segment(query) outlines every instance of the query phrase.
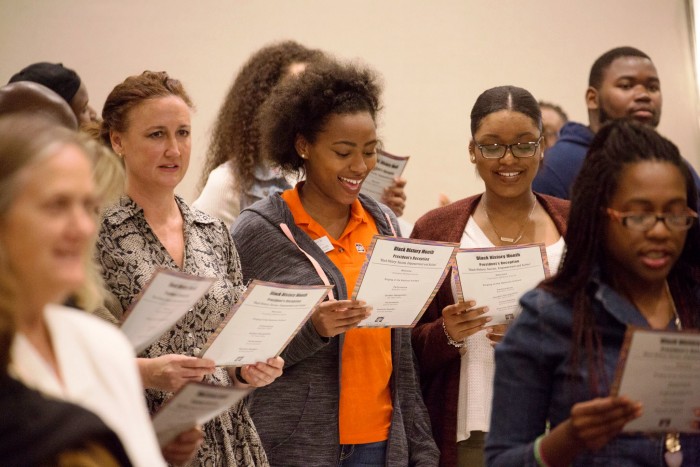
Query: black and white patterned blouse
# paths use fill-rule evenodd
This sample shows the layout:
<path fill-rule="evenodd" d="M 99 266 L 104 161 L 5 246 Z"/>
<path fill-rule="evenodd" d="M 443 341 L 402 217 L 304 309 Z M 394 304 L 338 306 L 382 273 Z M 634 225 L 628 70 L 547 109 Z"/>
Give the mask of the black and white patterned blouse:
<path fill-rule="evenodd" d="M 167 354 L 180 354 L 192 356 L 202 347 L 221 322 L 243 291 L 242 277 L 239 257 L 224 223 L 189 207 L 180 197 L 175 199 L 182 214 L 185 246 L 182 271 L 177 265 L 147 223 L 142 209 L 129 196 L 124 196 L 104 213 L 97 243 L 97 255 L 108 290 L 115 296 L 113 314 L 119 319 L 157 269 L 162 267 L 204 277 L 218 278 L 203 298 L 173 327 L 142 353 L 140 357 L 156 357 Z M 245 402 L 241 402 L 204 426 L 204 442 L 190 465 L 205 466 L 267 466 L 268 462 L 261 443 L 248 412 Z M 153 414 L 173 394 L 148 388 L 146 395 L 149 410 Z M 218 367 L 214 374 L 205 378 L 207 382 L 222 385 L 232 385 L 228 372 Z"/>

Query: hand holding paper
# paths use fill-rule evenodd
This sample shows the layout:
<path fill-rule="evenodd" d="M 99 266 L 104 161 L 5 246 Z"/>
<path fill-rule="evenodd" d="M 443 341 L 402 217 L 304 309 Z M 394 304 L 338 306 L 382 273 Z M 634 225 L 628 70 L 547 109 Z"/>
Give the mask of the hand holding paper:
<path fill-rule="evenodd" d="M 139 358 L 137 360 L 143 383 L 146 388 L 151 388 L 169 392 L 176 392 L 186 384 L 190 382 L 195 382 L 202 381 L 205 375 L 212 374 L 215 370 L 215 365 L 212 360 L 176 354 L 168 354 L 153 358 Z"/>
<path fill-rule="evenodd" d="M 269 385 L 283 373 L 284 361 L 281 357 L 273 357 L 264 362 L 258 362 L 258 363 L 241 367 L 241 376 L 246 381 L 249 386 L 257 388 Z M 238 379 L 234 377 L 234 381 Z"/>
<path fill-rule="evenodd" d="M 492 318 L 481 316 L 488 311 L 488 307 L 471 308 L 476 304 L 472 301 L 466 302 L 460 301 L 458 303 L 446 306 L 442 312 L 443 319 L 446 331 L 452 339 L 459 342 L 481 330 Z"/>
<path fill-rule="evenodd" d="M 363 320 L 370 316 L 372 308 L 368 306 L 365 302 L 356 300 L 337 300 L 333 301 L 326 301 L 320 304 L 312 315 L 311 319 L 317 332 L 323 337 L 333 337 L 349 330 L 355 327 Z"/>
<path fill-rule="evenodd" d="M 177 437 L 162 448 L 162 455 L 169 464 L 181 465 L 191 460 L 204 439 L 204 434 L 200 427 L 194 427 L 179 434 Z"/>
<path fill-rule="evenodd" d="M 631 421 L 641 416 L 642 408 L 640 403 L 631 401 L 625 397 L 618 397 L 611 396 L 603 398 L 598 398 L 576 404 L 572 407 L 569 422 L 572 435 L 575 441 L 581 442 L 587 449 L 595 451 L 600 449 L 621 433 L 624 426 Z"/>
<path fill-rule="evenodd" d="M 489 326 L 485 327 L 487 333 L 486 337 L 491 341 L 491 345 L 494 346 L 502 341 L 509 326 L 509 324 L 495 324 L 497 325 Z"/>
<path fill-rule="evenodd" d="M 373 198 L 378 201 L 383 201 L 386 193 L 385 189 L 399 188 L 402 195 L 405 182 L 397 182 L 403 172 L 409 159 L 409 156 L 398 156 L 379 150 L 377 156 L 377 162 L 374 168 L 365 179 L 362 185 L 360 192 Z M 405 194 L 401 200 L 398 199 L 394 200 L 401 204 L 405 205 Z"/>
<path fill-rule="evenodd" d="M 397 217 L 401 217 L 405 208 L 406 200 L 406 195 L 404 190 L 407 180 L 398 176 L 393 179 L 393 184 L 384 189 L 381 201 L 385 204 L 395 213 Z"/>

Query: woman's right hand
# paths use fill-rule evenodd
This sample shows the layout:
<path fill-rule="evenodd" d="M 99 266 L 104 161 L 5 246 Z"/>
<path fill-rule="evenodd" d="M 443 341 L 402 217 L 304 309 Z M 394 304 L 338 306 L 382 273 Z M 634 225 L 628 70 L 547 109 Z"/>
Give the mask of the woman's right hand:
<path fill-rule="evenodd" d="M 181 433 L 173 440 L 163 447 L 161 451 L 166 461 L 171 464 L 177 465 L 181 465 L 185 464 L 192 459 L 203 442 L 204 434 L 201 427 L 197 426 Z"/>
<path fill-rule="evenodd" d="M 569 418 L 550 431 L 542 440 L 540 446 L 540 453 L 551 467 L 564 467 L 570 465 L 584 450 L 597 451 L 606 445 L 620 433 L 625 425 L 632 420 L 641 416 L 642 408 L 640 403 L 631 401 L 625 397 L 618 397 L 608 396 L 574 404 L 571 409 Z"/>
<path fill-rule="evenodd" d="M 455 341 L 461 342 L 468 337 L 483 329 L 486 324 L 491 321 L 491 317 L 480 317 L 489 310 L 487 306 L 473 308 L 477 304 L 473 301 L 461 302 L 444 307 L 442 313 L 445 329 L 450 337 Z"/>
<path fill-rule="evenodd" d="M 608 396 L 574 404 L 571 410 L 568 428 L 569 434 L 576 440 L 581 442 L 588 450 L 596 451 L 602 448 L 620 433 L 625 425 L 642 414 L 642 405 L 638 402 L 634 402 L 624 397 L 618 397 Z"/>
<path fill-rule="evenodd" d="M 213 360 L 176 354 L 168 354 L 153 358 L 138 358 L 137 360 L 144 387 L 170 392 L 175 392 L 187 383 L 191 381 L 202 381 L 205 375 L 214 373 L 216 367 Z"/>
<path fill-rule="evenodd" d="M 352 300 L 329 300 L 319 304 L 311 316 L 311 320 L 318 334 L 325 338 L 333 337 L 349 330 L 355 327 L 364 319 L 368 317 L 371 313 L 372 308 L 362 301 Z"/>

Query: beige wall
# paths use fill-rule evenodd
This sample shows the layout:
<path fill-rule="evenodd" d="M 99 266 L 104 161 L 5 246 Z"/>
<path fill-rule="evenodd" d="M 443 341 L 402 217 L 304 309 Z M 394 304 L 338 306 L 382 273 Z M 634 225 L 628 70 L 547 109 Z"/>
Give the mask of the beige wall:
<path fill-rule="evenodd" d="M 184 82 L 196 105 L 193 158 L 188 175 L 178 191 L 190 201 L 196 196 L 196 187 L 212 124 L 221 102 L 238 68 L 253 51 L 272 41 L 290 38 L 309 46 L 322 48 L 344 58 L 361 58 L 381 72 L 385 82 L 385 106 L 380 131 L 389 152 L 412 155 L 407 171 L 409 204 L 405 216 L 411 221 L 436 205 L 439 191 L 456 199 L 483 189 L 467 159 L 468 113 L 477 95 L 486 88 L 509 83 L 529 89 L 538 98 L 560 103 L 574 120 L 587 121 L 583 99 L 589 67 L 599 54 L 618 45 L 633 45 L 649 53 L 659 70 L 664 94 L 664 111 L 659 130 L 673 140 L 696 168 L 700 168 L 700 141 L 684 0 L 408 0 L 402 1 L 352 0 L 0 0 L 0 80 L 4 81 L 25 65 L 40 60 L 59 61 L 77 70 L 87 84 L 93 105 L 98 111 L 110 89 L 128 75 L 148 69 L 165 70 Z"/>

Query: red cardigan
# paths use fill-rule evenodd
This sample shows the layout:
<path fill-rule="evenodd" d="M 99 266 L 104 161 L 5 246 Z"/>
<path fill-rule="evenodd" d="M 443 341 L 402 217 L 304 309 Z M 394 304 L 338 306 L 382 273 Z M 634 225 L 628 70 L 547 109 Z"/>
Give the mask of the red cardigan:
<path fill-rule="evenodd" d="M 460 372 L 460 354 L 457 348 L 448 345 L 442 326 L 442 309 L 446 306 L 454 303 L 449 279 L 444 281 L 435 298 L 412 332 L 413 347 L 419 362 L 422 393 L 430 415 L 434 438 L 441 452 L 440 466 L 450 467 L 457 464 L 457 446 L 456 442 L 457 412 Z M 464 231 L 469 218 L 474 212 L 481 197 L 481 193 L 429 212 L 417 220 L 410 238 L 433 240 L 460 243 Z M 570 202 L 545 195 L 536 194 L 537 199 L 552 219 L 561 235 L 565 234 Z M 492 401 L 484 401 L 487 405 Z"/>

